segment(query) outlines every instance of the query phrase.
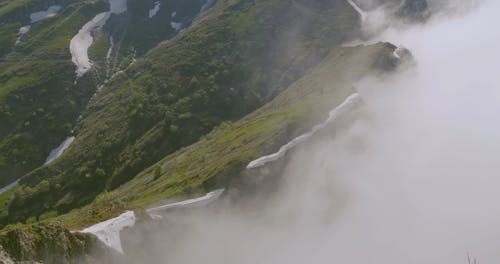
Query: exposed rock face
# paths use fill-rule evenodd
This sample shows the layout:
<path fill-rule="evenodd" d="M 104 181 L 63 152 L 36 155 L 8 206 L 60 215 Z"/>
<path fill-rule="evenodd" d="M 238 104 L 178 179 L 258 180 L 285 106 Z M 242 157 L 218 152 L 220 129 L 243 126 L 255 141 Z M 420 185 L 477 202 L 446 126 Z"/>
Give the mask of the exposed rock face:
<path fill-rule="evenodd" d="M 380 55 L 374 63 L 373 66 L 374 70 L 382 73 L 389 72 L 406 67 L 407 65 L 412 66 L 415 62 L 413 56 L 409 50 L 403 47 L 397 47 L 390 43 L 384 43 L 388 48 L 394 51 L 390 54 L 385 53 Z"/>

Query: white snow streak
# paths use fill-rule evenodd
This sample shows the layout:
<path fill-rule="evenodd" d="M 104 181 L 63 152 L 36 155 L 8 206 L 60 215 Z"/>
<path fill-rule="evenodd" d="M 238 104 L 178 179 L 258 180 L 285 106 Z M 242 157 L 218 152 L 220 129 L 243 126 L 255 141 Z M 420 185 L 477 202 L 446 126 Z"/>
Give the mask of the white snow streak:
<path fill-rule="evenodd" d="M 16 46 L 20 44 L 22 39 L 24 35 L 28 33 L 31 28 L 31 25 L 28 25 L 21 27 L 19 30 L 15 44 Z"/>
<path fill-rule="evenodd" d="M 87 228 L 80 232 L 86 233 L 90 233 L 96 235 L 99 240 L 100 240 L 108 246 L 117 250 L 118 252 L 123 253 L 120 236 L 120 231 L 126 227 L 130 227 L 134 225 L 136 221 L 136 217 L 134 211 L 128 211 L 115 218 L 110 219 Z"/>
<path fill-rule="evenodd" d="M 110 36 L 109 39 L 109 47 L 106 56 L 106 69 L 107 67 L 106 77 L 109 77 L 110 71 L 111 70 L 112 54 L 114 46 L 114 41 L 113 36 Z M 107 82 L 107 78 L 104 82 L 105 83 Z M 98 92 L 100 89 L 101 88 L 98 88 Z M 100 87 L 103 85 L 101 84 L 99 87 Z"/>
<path fill-rule="evenodd" d="M 276 161 L 285 155 L 289 150 L 293 148 L 297 145 L 305 141 L 311 137 L 320 130 L 324 128 L 328 124 L 335 121 L 342 115 L 348 111 L 352 110 L 361 100 L 361 98 L 358 93 L 354 93 L 347 98 L 342 104 L 338 106 L 329 113 L 329 117 L 321 124 L 315 126 L 307 133 L 299 136 L 295 138 L 283 146 L 275 153 L 261 157 L 251 162 L 247 165 L 247 169 L 252 169 L 260 167 L 270 162 Z"/>
<path fill-rule="evenodd" d="M 156 15 L 160 9 L 160 7 L 161 3 L 158 1 L 156 1 L 153 8 L 149 10 L 149 18 L 151 18 L 155 16 L 156 16 Z"/>
<path fill-rule="evenodd" d="M 73 136 L 66 138 L 59 146 L 51 151 L 44 164 L 45 165 L 49 164 L 63 154 L 63 153 L 71 144 L 74 141 L 75 137 Z"/>
<path fill-rule="evenodd" d="M 109 48 L 107 52 L 106 59 L 108 62 L 108 64 L 110 59 L 111 59 L 112 52 L 114 45 L 114 40 L 112 36 L 110 36 L 109 39 L 109 44 L 110 44 Z"/>
<path fill-rule="evenodd" d="M 19 179 L 1 188 L 0 189 L 0 194 L 7 191 L 8 190 L 14 187 L 19 181 Z"/>
<path fill-rule="evenodd" d="M 162 218 L 161 213 L 176 208 L 193 207 L 197 207 L 204 206 L 212 202 L 221 196 L 225 189 L 219 189 L 208 193 L 204 196 L 179 202 L 160 206 L 148 209 L 147 212 L 151 217 L 155 219 Z"/>
<path fill-rule="evenodd" d="M 94 234 L 100 240 L 108 246 L 117 250 L 118 252 L 123 253 L 123 250 L 120 237 L 120 232 L 125 228 L 134 226 L 137 219 L 133 211 L 126 211 L 126 212 L 117 217 L 98 223 L 90 227 L 84 229 L 80 232 Z M 174 208 L 193 207 L 199 207 L 207 205 L 218 198 L 224 191 L 224 189 L 220 189 L 211 192 L 202 197 L 196 198 L 148 209 L 147 212 L 153 219 L 162 219 L 161 213 L 162 213 Z"/>

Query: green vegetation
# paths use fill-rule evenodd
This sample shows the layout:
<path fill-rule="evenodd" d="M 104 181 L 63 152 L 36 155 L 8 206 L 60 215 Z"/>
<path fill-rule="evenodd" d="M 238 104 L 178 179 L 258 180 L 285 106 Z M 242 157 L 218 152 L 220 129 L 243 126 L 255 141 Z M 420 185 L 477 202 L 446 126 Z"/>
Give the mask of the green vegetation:
<path fill-rule="evenodd" d="M 176 196 L 180 198 L 187 195 L 202 194 L 217 188 L 223 188 L 231 181 L 236 180 L 248 162 L 263 154 L 276 151 L 285 142 L 309 129 L 313 125 L 323 121 L 327 112 L 340 103 L 353 91 L 350 83 L 368 72 L 371 68 L 382 57 L 390 55 L 394 47 L 390 45 L 381 44 L 368 47 L 344 48 L 335 51 L 313 70 L 292 85 L 269 103 L 238 121 L 232 122 L 225 122 L 194 144 L 176 151 L 140 173 L 130 181 L 116 189 L 99 195 L 91 204 L 56 218 L 70 228 L 80 228 L 113 217 L 126 209 L 145 206 L 168 197 Z"/>
<path fill-rule="evenodd" d="M 83 263 L 95 263 L 96 260 L 90 256 L 91 251 L 94 253 L 108 251 L 94 236 L 88 234 L 72 233 L 56 222 L 47 222 L 27 225 L 23 226 L 18 225 L 8 227 L 0 232 L 0 244 L 3 249 L 8 252 L 12 259 L 18 261 L 40 261 L 44 263 L 74 263 L 75 260 L 79 260 Z"/>
<path fill-rule="evenodd" d="M 333 48 L 345 41 L 349 34 L 355 34 L 358 24 L 357 14 L 347 3 L 330 5 L 318 0 L 312 4 L 289 0 L 257 1 L 219 1 L 213 9 L 193 23 L 192 27 L 171 40 L 160 44 L 109 82 L 85 110 L 82 121 L 78 124 L 76 140 L 61 158 L 48 166 L 38 168 L 23 177 L 21 183 L 24 187 L 19 189 L 10 204 L 8 218 L 1 222 L 24 221 L 30 217 L 38 217 L 47 211 L 55 211 L 62 214 L 91 203 L 98 194 L 118 188 L 166 156 L 194 143 L 224 121 L 237 120 L 268 102 L 322 59 Z M 183 186 L 174 187 L 170 183 L 156 188 L 165 188 L 154 197 L 183 192 Z M 20 151 L 30 149 L 31 144 L 23 144 L 24 137 L 19 136 L 19 141 L 7 140 Z M 174 178 L 178 180 L 187 175 L 180 170 Z M 12 156 L 20 158 L 35 152 L 29 152 Z M 296 16 L 304 17 L 298 26 Z M 205 179 L 200 179 L 192 185 L 199 185 Z M 142 198 L 145 202 L 154 199 Z M 105 50 L 96 46 L 95 50 Z M 6 164 L 23 164 L 18 162 Z"/>
<path fill-rule="evenodd" d="M 35 23 L 21 45 L 14 47 L 14 40 L 1 45 L 10 45 L 11 52 L 4 56 L 0 61 L 0 121 L 1 125 L 0 130 L 0 184 L 4 185 L 13 181 L 17 178 L 41 165 L 52 148 L 56 147 L 72 128 L 79 113 L 83 108 L 95 89 L 92 78 L 84 78 L 78 84 L 74 86 L 74 66 L 71 61 L 71 56 L 68 49 L 71 36 L 96 13 L 105 7 L 102 2 L 87 5 L 77 2 L 66 6 L 57 16 Z"/>
<path fill-rule="evenodd" d="M 160 11 L 152 20 L 146 16 L 154 1 L 128 0 L 128 12 L 121 16 L 112 15 L 104 27 L 93 32 L 94 42 L 89 51 L 94 67 L 75 84 L 75 69 L 68 49 L 70 40 L 87 21 L 108 8 L 106 0 L 91 1 L 61 0 L 63 8 L 57 16 L 36 23 L 18 46 L 14 44 L 19 27 L 26 24 L 30 11 L 40 10 L 43 0 L 8 0 L 0 3 L 0 139 L 0 186 L 22 177 L 19 184 L 0 195 L 0 244 L 15 260 L 33 260 L 51 263 L 66 263 L 78 257 L 86 263 L 93 261 L 88 255 L 91 246 L 102 246 L 94 236 L 69 232 L 115 216 L 126 210 L 142 208 L 167 198 L 181 199 L 231 185 L 245 175 L 263 172 L 244 170 L 248 162 L 262 155 L 276 151 L 281 145 L 324 120 L 328 112 L 354 91 L 350 84 L 370 72 L 389 71 L 398 65 L 392 56 L 395 46 L 382 43 L 368 46 L 338 47 L 358 33 L 359 16 L 346 1 L 303 0 L 219 0 L 209 11 L 193 20 L 205 0 L 175 0 L 162 2 Z M 60 143 L 75 128 L 76 139 L 62 156 L 47 166 L 42 166 L 49 151 Z M 176 20 L 192 25 L 179 35 L 169 26 L 172 11 L 177 11 Z M 112 36 L 115 47 L 110 60 L 105 59 Z M 93 97 L 96 88 L 102 84 L 102 90 Z M 75 120 L 83 112 L 81 120 L 75 125 Z"/>

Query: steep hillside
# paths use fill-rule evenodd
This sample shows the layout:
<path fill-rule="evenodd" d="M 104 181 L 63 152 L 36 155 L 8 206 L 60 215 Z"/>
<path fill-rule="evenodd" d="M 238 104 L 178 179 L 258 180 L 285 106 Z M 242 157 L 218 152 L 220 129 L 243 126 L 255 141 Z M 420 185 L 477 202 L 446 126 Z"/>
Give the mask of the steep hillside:
<path fill-rule="evenodd" d="M 188 27 L 192 19 L 211 6 L 202 0 L 161 2 L 132 0 L 96 1 L 29 1 L 13 0 L 0 7 L 0 30 L 3 34 L 0 43 L 0 124 L 0 186 L 5 185 L 58 156 L 51 153 L 66 137 L 73 136 L 73 130 L 78 121 L 78 117 L 85 108 L 93 94 L 117 72 L 126 68 L 130 63 L 160 42 L 176 35 L 181 28 Z M 172 23 L 179 23 L 178 27 Z"/>
<path fill-rule="evenodd" d="M 109 253 L 94 237 L 68 231 L 82 228 L 117 215 L 123 211 L 146 207 L 166 200 L 192 196 L 220 188 L 248 192 L 256 188 L 267 188 L 272 179 L 269 167 L 246 168 L 250 161 L 279 150 L 281 146 L 325 120 L 328 113 L 356 91 L 352 83 L 369 74 L 390 74 L 412 55 L 388 43 L 347 47 L 341 45 L 361 36 L 364 15 L 354 1 L 340 0 L 172 0 L 99 0 L 73 1 L 11 0 L 0 3 L 0 83 L 0 184 L 7 187 L 0 189 L 0 226 L 6 228 L 0 232 L 0 258 L 19 260 L 68 263 L 74 260 L 102 262 L 91 247 L 105 254 Z M 393 15 L 407 21 L 424 20 L 428 17 L 426 0 L 380 0 L 389 7 Z"/>
<path fill-rule="evenodd" d="M 36 22 L 30 22 L 29 14 L 18 22 L 0 24 L 0 30 L 9 32 L 10 36 L 8 40 L 1 42 L 5 48 L 0 57 L 0 124 L 0 184 L 4 185 L 14 180 L 25 173 L 41 165 L 52 148 L 58 145 L 63 137 L 69 134 L 78 115 L 94 91 L 93 80 L 86 78 L 74 86 L 74 69 L 68 47 L 71 34 L 76 31 L 95 13 L 106 8 L 103 3 L 70 2 L 55 15 Z M 22 11 L 17 9 L 2 16 L 6 21 L 10 17 L 24 16 L 26 10 L 22 7 Z M 24 34 L 17 34 L 22 26 L 30 26 L 28 32 Z M 7 5 L 1 8 L 3 13 L 11 5 Z M 11 1 L 12 4 L 20 1 Z"/>
<path fill-rule="evenodd" d="M 103 190 L 116 188 L 165 156 L 196 141 L 223 121 L 238 119 L 271 99 L 280 91 L 314 65 L 332 49 L 355 35 L 359 26 L 359 14 L 345 1 L 296 1 L 286 0 L 264 1 L 220 1 L 208 12 L 196 20 L 193 25 L 173 39 L 161 44 L 111 79 L 91 101 L 75 130 L 76 138 L 67 151 L 57 160 L 32 172 L 21 180 L 21 185 L 9 206 L 9 221 L 17 221 L 49 211 L 59 214 L 88 203 Z M 84 76 L 76 85 L 83 82 Z"/>
<path fill-rule="evenodd" d="M 107 258 L 111 257 L 117 254 L 103 244 L 92 235 L 79 233 L 73 233 L 57 223 L 52 222 L 46 223 L 12 227 L 6 229 L 0 232 L 0 252 L 3 253 L 3 259 L 0 253 L 0 260 L 3 263 L 19 263 L 13 261 L 35 261 L 43 263 L 105 263 Z"/>
<path fill-rule="evenodd" d="M 345 48 L 339 48 L 333 51 L 316 67 L 290 86 L 269 103 L 238 121 L 223 123 L 196 143 L 175 152 L 140 173 L 132 180 L 113 191 L 100 195 L 89 205 L 57 218 L 70 227 L 82 227 L 107 218 L 128 208 L 148 205 L 166 198 L 188 196 L 198 193 L 205 193 L 218 188 L 225 188 L 239 181 L 240 177 L 250 172 L 244 169 L 250 161 L 264 154 L 277 151 L 280 146 L 324 120 L 327 113 L 343 101 L 346 97 L 355 92 L 352 82 L 368 74 L 378 74 L 394 70 L 403 61 L 393 57 L 394 45 L 381 43 L 376 45 Z M 256 169 L 252 174 L 262 172 Z M 408 55 L 402 60 L 408 60 Z M 252 175 L 257 179 L 258 175 Z"/>
<path fill-rule="evenodd" d="M 253 188 L 247 183 L 241 183 L 242 177 L 255 179 L 258 188 L 266 188 L 266 181 L 257 182 L 270 177 L 266 168 L 251 170 L 244 169 L 248 162 L 264 154 L 276 151 L 280 146 L 296 136 L 308 130 L 314 125 L 323 121 L 327 112 L 336 107 L 348 96 L 355 91 L 351 83 L 368 74 L 384 74 L 389 73 L 409 58 L 398 59 L 393 54 L 396 47 L 385 42 L 376 45 L 339 48 L 334 50 L 319 64 L 277 96 L 269 103 L 238 121 L 224 123 L 194 144 L 175 152 L 144 171 L 128 183 L 111 192 L 101 195 L 91 204 L 38 225 L 29 224 L 8 227 L 0 237 L 0 243 L 11 256 L 15 256 L 19 260 L 45 260 L 37 253 L 29 253 L 30 243 L 26 244 L 27 239 L 18 239 L 13 237 L 25 236 L 26 230 L 43 240 L 49 239 L 64 231 L 52 227 L 55 220 L 68 228 L 81 228 L 109 218 L 125 210 L 140 206 L 146 206 L 167 197 L 177 197 L 188 196 L 221 187 Z M 75 233 L 74 238 L 62 236 L 53 240 L 55 245 L 53 261 L 65 263 L 69 256 L 78 259 L 94 260 L 98 263 L 106 263 L 106 259 L 101 259 L 104 250 L 97 241 L 89 243 L 101 249 L 88 252 L 89 245 L 85 241 L 75 245 L 60 241 L 79 241 L 85 237 Z M 108 256 L 120 259 L 109 252 Z M 56 245 L 67 245 L 64 249 Z M 25 248 L 21 253 L 19 248 Z M 141 256 L 135 256 L 136 261 Z"/>

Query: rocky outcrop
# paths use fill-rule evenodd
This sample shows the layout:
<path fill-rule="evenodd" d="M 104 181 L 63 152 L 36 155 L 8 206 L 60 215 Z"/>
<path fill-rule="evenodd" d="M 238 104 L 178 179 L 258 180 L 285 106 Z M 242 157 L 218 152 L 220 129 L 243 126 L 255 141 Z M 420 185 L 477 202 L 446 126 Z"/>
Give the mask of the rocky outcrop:
<path fill-rule="evenodd" d="M 39 223 L 23 226 L 16 226 L 8 228 L 0 233 L 0 263 L 80 263 L 105 263 L 98 256 L 102 256 L 106 255 L 111 256 L 116 255 L 98 241 L 94 235 L 71 232 L 60 224 L 55 222 L 49 223 Z"/>

